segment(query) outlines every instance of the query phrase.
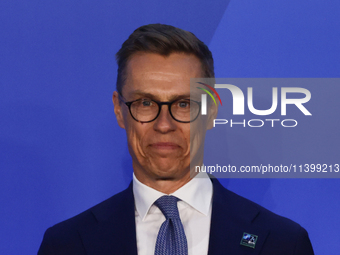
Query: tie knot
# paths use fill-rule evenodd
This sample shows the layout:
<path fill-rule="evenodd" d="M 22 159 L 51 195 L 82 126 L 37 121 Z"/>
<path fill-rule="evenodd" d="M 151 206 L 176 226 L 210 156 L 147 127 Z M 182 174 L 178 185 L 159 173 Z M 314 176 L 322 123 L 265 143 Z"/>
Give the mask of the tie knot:
<path fill-rule="evenodd" d="M 180 200 L 176 197 L 171 195 L 165 195 L 161 197 L 154 203 L 159 209 L 160 209 L 166 218 L 166 219 L 170 218 L 174 219 L 175 218 L 179 218 L 179 214 L 177 205 L 177 201 Z"/>

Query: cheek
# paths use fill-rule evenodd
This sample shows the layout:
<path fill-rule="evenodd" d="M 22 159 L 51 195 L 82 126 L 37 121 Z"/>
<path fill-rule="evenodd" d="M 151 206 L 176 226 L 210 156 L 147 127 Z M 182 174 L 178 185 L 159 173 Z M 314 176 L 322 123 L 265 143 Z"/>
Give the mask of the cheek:
<path fill-rule="evenodd" d="M 133 120 L 135 123 L 128 121 L 127 125 L 126 126 L 128 127 L 126 131 L 127 134 L 128 144 L 132 153 L 138 157 L 140 156 L 145 157 L 145 153 L 144 148 L 146 143 L 146 139 L 148 131 L 148 128 L 146 127 L 147 123 L 141 124 Z"/>
<path fill-rule="evenodd" d="M 194 124 L 191 124 L 190 141 L 191 153 L 195 154 L 198 150 L 203 149 L 205 136 L 206 132 L 206 128 L 203 121 L 201 121 Z"/>
<path fill-rule="evenodd" d="M 183 130 L 183 139 L 184 155 L 182 156 L 188 156 L 190 153 L 191 139 L 190 134 L 191 136 L 190 127 L 187 129 Z"/>
<path fill-rule="evenodd" d="M 196 131 L 191 137 L 190 143 L 191 149 L 191 153 L 196 153 L 203 145 L 204 147 L 204 134 L 200 131 Z"/>

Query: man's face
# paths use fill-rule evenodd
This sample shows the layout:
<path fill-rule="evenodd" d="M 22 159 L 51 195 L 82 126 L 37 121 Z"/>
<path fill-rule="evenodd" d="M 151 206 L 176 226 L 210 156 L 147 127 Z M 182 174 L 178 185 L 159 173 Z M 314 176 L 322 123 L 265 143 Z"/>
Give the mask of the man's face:
<path fill-rule="evenodd" d="M 141 181 L 146 183 L 148 179 L 159 180 L 179 180 L 185 178 L 189 178 L 190 164 L 190 125 L 193 129 L 193 124 L 197 126 L 197 130 L 205 130 L 202 132 L 197 132 L 197 138 L 194 137 L 196 152 L 203 141 L 206 128 L 202 127 L 202 123 L 199 116 L 192 124 L 178 122 L 171 117 L 167 105 L 163 105 L 160 113 L 157 119 L 149 123 L 142 123 L 138 122 L 132 118 L 126 105 L 119 100 L 117 92 L 114 92 L 113 99 L 115 108 L 115 112 L 119 125 L 126 130 L 129 150 L 133 160 L 133 166 L 136 177 Z M 164 102 L 171 101 L 181 98 L 190 99 L 190 78 L 198 78 L 202 76 L 201 64 L 198 58 L 193 55 L 174 53 L 166 57 L 157 54 L 149 53 L 140 53 L 132 56 L 128 63 L 127 70 L 127 78 L 122 91 L 123 98 L 126 102 L 144 98 Z"/>

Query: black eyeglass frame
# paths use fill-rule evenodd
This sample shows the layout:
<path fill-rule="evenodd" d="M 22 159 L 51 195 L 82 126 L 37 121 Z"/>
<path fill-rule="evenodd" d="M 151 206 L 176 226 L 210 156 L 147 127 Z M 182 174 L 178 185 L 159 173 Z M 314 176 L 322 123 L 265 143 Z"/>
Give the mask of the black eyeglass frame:
<path fill-rule="evenodd" d="M 195 121 L 199 115 L 199 114 L 201 111 L 201 103 L 197 101 L 189 99 L 189 100 L 194 102 L 198 104 L 199 108 L 197 115 L 193 120 L 187 121 L 181 121 L 175 118 L 172 113 L 171 110 L 171 106 L 173 103 L 178 101 L 182 99 L 177 99 L 172 101 L 164 102 L 162 102 L 154 100 L 149 100 L 155 102 L 158 106 L 158 112 L 155 118 L 149 121 L 141 121 L 135 118 L 132 113 L 131 110 L 131 106 L 134 102 L 142 100 L 142 99 L 133 100 L 133 101 L 126 102 L 120 94 L 119 93 L 119 97 L 122 102 L 126 105 L 128 106 L 131 117 L 136 121 L 142 123 L 149 123 L 157 119 L 161 111 L 163 105 L 167 105 L 168 107 L 169 112 L 172 118 L 176 121 L 182 123 L 189 123 Z"/>

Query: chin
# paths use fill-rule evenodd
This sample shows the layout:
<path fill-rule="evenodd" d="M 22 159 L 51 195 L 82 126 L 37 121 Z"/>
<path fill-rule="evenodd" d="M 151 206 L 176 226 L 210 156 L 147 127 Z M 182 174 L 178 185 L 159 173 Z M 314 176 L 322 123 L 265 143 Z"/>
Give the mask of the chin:
<path fill-rule="evenodd" d="M 174 164 L 175 160 L 171 160 L 173 161 L 166 162 L 162 162 L 162 164 L 154 164 L 151 171 L 155 173 L 160 179 L 176 179 L 180 174 L 182 177 L 183 172 L 184 172 L 191 167 L 187 166 L 189 167 L 185 167 L 181 164 Z"/>

